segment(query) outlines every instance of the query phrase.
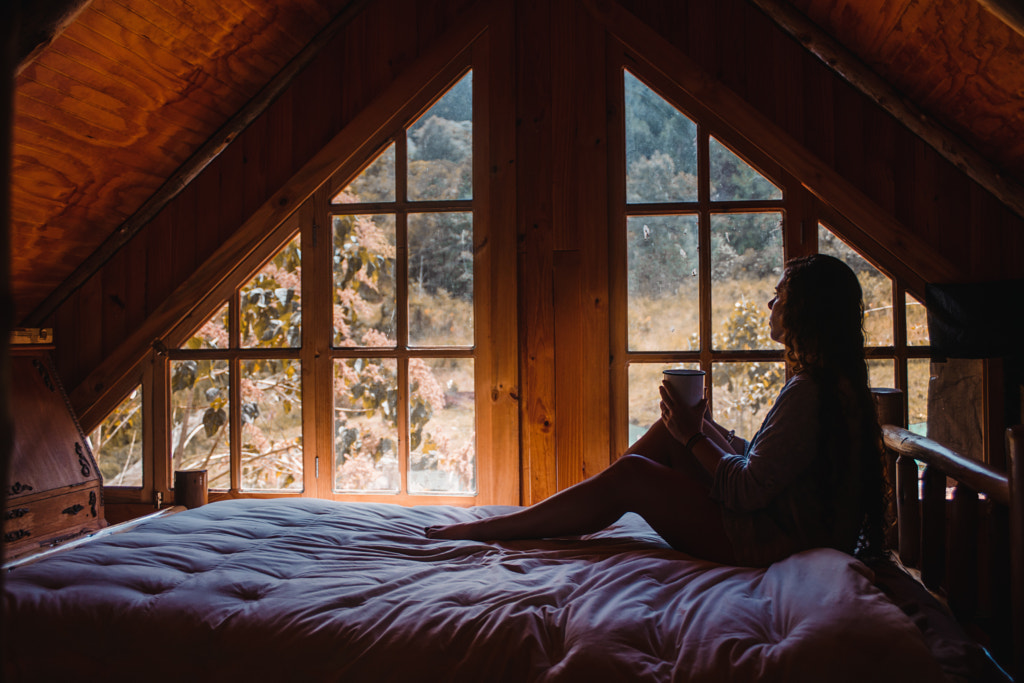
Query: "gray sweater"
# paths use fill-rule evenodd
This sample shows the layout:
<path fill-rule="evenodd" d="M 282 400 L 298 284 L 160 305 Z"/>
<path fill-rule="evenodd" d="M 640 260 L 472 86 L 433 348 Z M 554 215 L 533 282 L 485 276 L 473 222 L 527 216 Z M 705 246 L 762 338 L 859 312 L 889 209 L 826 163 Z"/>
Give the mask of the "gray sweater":
<path fill-rule="evenodd" d="M 823 455 L 839 447 L 852 454 L 859 453 L 859 415 L 849 394 L 839 396 L 849 435 L 819 434 L 820 392 L 817 381 L 807 373 L 797 373 L 787 382 L 760 428 L 743 453 L 724 457 L 716 470 L 711 495 L 722 504 L 724 524 L 738 561 L 744 565 L 764 566 L 800 550 L 825 546 L 853 553 L 864 514 L 856 503 L 862 465 L 856 457 L 842 458 L 848 471 L 839 474 L 837 487 L 828 485 L 820 474 Z"/>

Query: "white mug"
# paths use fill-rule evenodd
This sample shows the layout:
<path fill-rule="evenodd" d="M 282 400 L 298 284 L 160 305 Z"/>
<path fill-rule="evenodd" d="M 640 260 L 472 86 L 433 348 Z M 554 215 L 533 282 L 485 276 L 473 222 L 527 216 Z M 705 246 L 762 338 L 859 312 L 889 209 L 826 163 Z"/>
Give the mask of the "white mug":
<path fill-rule="evenodd" d="M 664 378 L 671 388 L 674 396 L 685 405 L 692 407 L 697 405 L 704 398 L 704 382 L 705 372 L 701 370 L 693 370 L 676 368 L 663 371 Z"/>

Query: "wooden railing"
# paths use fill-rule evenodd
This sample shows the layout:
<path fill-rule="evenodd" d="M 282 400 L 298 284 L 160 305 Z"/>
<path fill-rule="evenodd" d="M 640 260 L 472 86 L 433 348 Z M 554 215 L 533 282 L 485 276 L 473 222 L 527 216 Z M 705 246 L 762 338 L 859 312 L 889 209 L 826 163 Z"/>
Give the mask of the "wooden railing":
<path fill-rule="evenodd" d="M 1004 639 L 1005 664 L 1019 681 L 1024 681 L 1024 425 L 1007 430 L 1009 473 L 1004 473 L 955 452 L 930 439 L 916 434 L 894 423 L 901 422 L 901 409 L 886 406 L 887 398 L 876 395 L 886 448 L 890 457 L 890 471 L 895 473 L 898 558 L 905 566 L 919 570 L 922 583 L 931 590 L 944 595 L 953 613 L 964 623 L 975 623 L 980 603 L 979 586 L 988 587 L 989 624 L 993 637 Z M 947 495 L 949 480 L 955 480 L 951 501 Z M 985 581 L 979 581 L 979 566 L 986 571 Z M 925 466 L 921 475 L 918 462 Z"/>

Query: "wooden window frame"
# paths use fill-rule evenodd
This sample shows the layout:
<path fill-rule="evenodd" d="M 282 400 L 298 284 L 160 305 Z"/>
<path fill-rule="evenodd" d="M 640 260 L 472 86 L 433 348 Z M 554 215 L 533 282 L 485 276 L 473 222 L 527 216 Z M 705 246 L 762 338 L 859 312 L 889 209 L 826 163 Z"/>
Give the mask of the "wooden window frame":
<path fill-rule="evenodd" d="M 143 487 L 106 487 L 109 503 L 161 503 L 173 495 L 170 446 L 169 362 L 180 357 L 225 357 L 232 365 L 233 398 L 237 396 L 238 364 L 248 357 L 294 357 L 302 362 L 303 428 L 303 491 L 240 491 L 238 400 L 231 400 L 232 456 L 232 487 L 226 491 L 210 491 L 210 501 L 228 498 L 314 497 L 334 500 L 453 505 L 519 504 L 518 369 L 516 315 L 516 259 L 514 215 L 505 210 L 514 194 L 513 177 L 493 160 L 514 157 L 514 111 L 511 105 L 512 29 L 494 13 L 470 17 L 459 33 L 467 42 L 453 53 L 451 43 L 429 55 L 349 124 L 239 229 L 241 234 L 207 261 L 183 288 L 195 292 L 197 280 L 213 282 L 166 333 L 152 345 L 152 351 L 118 380 L 121 386 L 143 384 L 144 444 Z M 474 346 L 477 461 L 477 495 L 411 494 L 407 493 L 351 494 L 333 492 L 333 361 L 353 351 L 332 348 L 330 268 L 330 197 L 359 174 L 396 135 L 401 134 L 463 75 L 473 70 L 473 199 L 468 202 L 474 224 Z M 179 351 L 180 346 L 227 301 L 232 302 L 237 321 L 237 291 L 298 232 L 303 243 L 303 344 L 299 349 L 231 349 L 223 351 Z M 465 351 L 416 350 L 406 354 L 417 357 L 444 357 Z M 306 198 L 282 216 L 277 208 L 296 195 Z M 306 286 L 314 278 L 326 278 L 323 285 Z M 307 261 L 307 251 L 320 255 Z"/>
<path fill-rule="evenodd" d="M 642 58 L 622 41 L 610 40 L 607 72 L 609 160 L 610 274 L 611 419 L 610 438 L 612 460 L 629 447 L 628 372 L 630 363 L 697 363 L 708 375 L 713 388 L 712 364 L 724 362 L 784 361 L 783 350 L 722 350 L 711 348 L 711 249 L 699 249 L 699 351 L 631 351 L 628 347 L 626 234 L 628 217 L 647 215 L 698 215 L 699 245 L 710 245 L 710 218 L 713 214 L 781 212 L 784 261 L 818 252 L 818 223 L 824 224 L 893 283 L 893 345 L 866 347 L 866 359 L 894 359 L 893 387 L 902 390 L 905 415 L 907 410 L 908 360 L 931 358 L 931 347 L 923 345 L 912 346 L 907 344 L 905 304 L 909 291 L 924 292 L 924 283 L 909 266 L 893 273 L 867 254 L 860 244 L 877 244 L 837 209 L 827 203 L 755 143 L 758 135 L 771 135 L 775 132 L 745 110 L 738 113 L 736 125 L 751 127 L 743 134 L 728 121 L 728 113 L 720 114 L 709 108 L 716 103 L 730 102 L 733 96 L 722 88 L 711 88 L 711 105 L 701 101 L 665 70 Z M 696 124 L 698 149 L 698 199 L 694 202 L 628 204 L 626 197 L 624 74 L 626 70 Z M 710 201 L 710 167 L 708 138 L 712 136 L 782 190 L 782 200 Z"/>

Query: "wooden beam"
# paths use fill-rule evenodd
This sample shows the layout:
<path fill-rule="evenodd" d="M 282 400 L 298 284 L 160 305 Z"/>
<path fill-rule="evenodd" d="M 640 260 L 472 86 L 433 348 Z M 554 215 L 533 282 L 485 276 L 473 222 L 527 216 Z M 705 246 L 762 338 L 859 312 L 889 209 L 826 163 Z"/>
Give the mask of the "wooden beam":
<path fill-rule="evenodd" d="M 979 3 L 1004 23 L 1019 34 L 1024 36 L 1024 5 L 1020 4 L 1019 0 L 979 0 Z"/>
<path fill-rule="evenodd" d="M 953 133 L 930 117 L 861 62 L 858 58 L 848 51 L 785 0 L 750 0 L 764 13 L 815 56 L 851 85 L 884 109 L 912 132 L 926 142 L 957 168 L 991 193 L 1020 216 L 1024 218 L 1024 187 L 1012 179 Z M 993 6 L 1011 7 L 1009 0 L 982 0 L 994 12 Z M 1006 22 L 1018 29 L 1024 24 Z M 1024 10 L 1016 9 L 1017 15 L 1024 15 Z"/>
<path fill-rule="evenodd" d="M 131 216 L 116 230 L 54 291 L 20 322 L 21 326 L 38 327 L 77 289 L 89 279 L 125 244 L 148 223 L 200 173 L 243 131 L 268 108 L 325 46 L 369 4 L 370 0 L 351 0 L 340 13 L 245 106 L 223 126 L 198 150 Z"/>
<path fill-rule="evenodd" d="M 11 290 L 10 214 L 13 121 L 14 71 L 15 63 L 14 38 L 17 34 L 18 20 L 16 3 L 4 2 L 0 4 L 0 483 L 0 509 L 6 510 L 8 477 L 13 445 L 13 426 L 10 414 L 10 352 L 9 345 L 14 308 Z M 12 626 L 8 617 L 0 612 L 0 661 L 7 661 L 8 633 Z M 5 545 L 0 545 L 0 564 L 4 559 Z M 3 573 L 0 571 L 0 592 L 3 587 Z"/>
<path fill-rule="evenodd" d="M 15 53 L 15 77 L 27 66 L 90 4 L 90 0 L 13 0 L 7 4 L 18 5 L 20 12 L 19 27 L 13 38 Z"/>

